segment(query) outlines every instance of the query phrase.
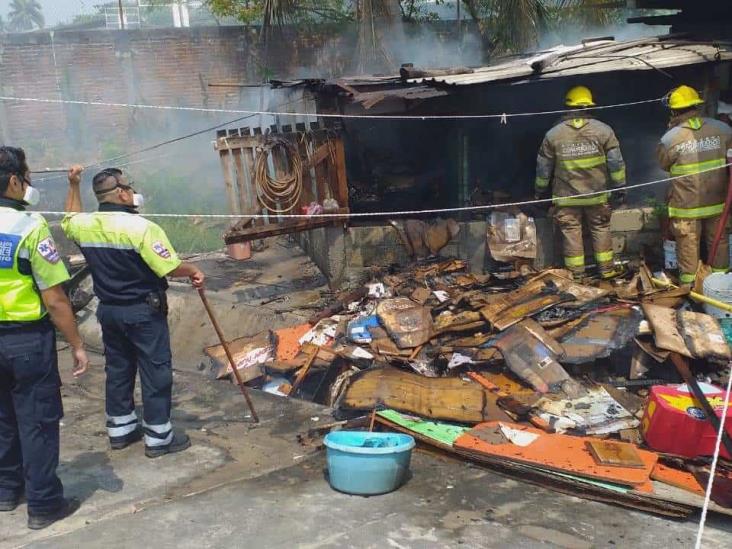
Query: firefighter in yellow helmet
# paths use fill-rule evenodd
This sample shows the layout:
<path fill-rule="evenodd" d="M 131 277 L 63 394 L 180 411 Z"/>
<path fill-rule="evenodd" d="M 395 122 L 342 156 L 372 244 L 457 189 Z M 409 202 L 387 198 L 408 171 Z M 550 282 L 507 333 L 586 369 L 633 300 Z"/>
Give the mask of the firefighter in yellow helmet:
<path fill-rule="evenodd" d="M 537 199 L 547 197 L 551 189 L 555 209 L 554 218 L 563 236 L 563 252 L 565 266 L 579 279 L 585 274 L 585 259 L 582 227 L 584 219 L 591 232 L 595 258 L 600 275 L 605 279 L 615 276 L 613 251 L 610 229 L 611 210 L 609 202 L 618 207 L 625 200 L 625 191 L 605 192 L 609 188 L 619 188 L 625 186 L 625 165 L 617 138 L 611 127 L 594 118 L 586 109 L 595 106 L 591 91 L 582 85 L 569 90 L 566 96 L 566 105 L 577 112 L 569 113 L 547 133 L 538 152 L 535 189 Z M 579 196 L 589 193 L 596 193 L 589 196 Z"/>
<path fill-rule="evenodd" d="M 658 156 L 661 167 L 674 178 L 670 183 L 667 195 L 668 209 L 672 233 L 676 241 L 681 283 L 688 284 L 694 281 L 700 255 L 700 240 L 705 239 L 707 250 L 711 248 L 717 224 L 723 209 L 728 185 L 728 170 L 725 166 L 727 150 L 732 148 L 732 128 L 720 121 L 701 116 L 699 108 L 704 102 L 695 89 L 684 84 L 671 91 L 666 98 L 666 102 L 671 111 L 669 129 L 662 138 L 658 148 Z M 728 240 L 723 237 L 711 267 L 716 271 L 725 271 L 729 263 Z"/>

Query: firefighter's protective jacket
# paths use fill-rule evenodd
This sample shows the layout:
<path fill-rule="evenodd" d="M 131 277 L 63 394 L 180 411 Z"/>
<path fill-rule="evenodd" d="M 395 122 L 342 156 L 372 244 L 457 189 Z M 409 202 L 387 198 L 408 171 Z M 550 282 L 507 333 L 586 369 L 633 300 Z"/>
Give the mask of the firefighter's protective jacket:
<path fill-rule="evenodd" d="M 728 181 L 728 169 L 725 169 L 727 149 L 732 148 L 732 128 L 722 122 L 712 119 L 700 117 L 695 111 L 675 120 L 675 124 L 663 137 L 658 147 L 658 156 L 661 167 L 673 177 L 679 177 L 671 181 L 668 193 L 669 218 L 701 219 L 720 215 L 723 211 Z"/>
<path fill-rule="evenodd" d="M 625 165 L 620 149 L 619 143 L 612 128 L 600 121 L 583 115 L 583 117 L 566 117 L 546 134 L 538 154 L 535 186 L 537 194 L 546 194 L 551 183 L 555 205 L 572 207 L 597 205 L 607 203 L 609 193 L 603 193 L 588 197 L 570 198 L 574 195 L 597 192 L 626 185 Z"/>

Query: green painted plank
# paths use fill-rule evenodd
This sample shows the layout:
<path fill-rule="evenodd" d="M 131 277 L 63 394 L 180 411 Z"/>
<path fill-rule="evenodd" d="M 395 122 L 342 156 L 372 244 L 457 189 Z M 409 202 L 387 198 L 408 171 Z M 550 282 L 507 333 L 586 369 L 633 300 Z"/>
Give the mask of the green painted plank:
<path fill-rule="evenodd" d="M 376 413 L 381 417 L 409 430 L 436 441 L 442 444 L 452 446 L 455 440 L 466 432 L 472 428 L 463 426 L 447 423 L 429 421 L 402 414 L 393 410 L 384 410 Z"/>

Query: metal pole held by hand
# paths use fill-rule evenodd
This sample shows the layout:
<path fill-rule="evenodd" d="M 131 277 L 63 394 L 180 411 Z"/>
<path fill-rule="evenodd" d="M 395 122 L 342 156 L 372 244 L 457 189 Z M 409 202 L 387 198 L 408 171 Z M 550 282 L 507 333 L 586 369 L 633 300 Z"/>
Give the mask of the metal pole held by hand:
<path fill-rule="evenodd" d="M 259 423 L 259 419 L 254 408 L 249 394 L 243 382 L 227 342 L 208 301 L 203 288 L 199 288 L 198 293 L 220 341 L 230 364 L 240 390 L 244 397 L 255 423 Z"/>

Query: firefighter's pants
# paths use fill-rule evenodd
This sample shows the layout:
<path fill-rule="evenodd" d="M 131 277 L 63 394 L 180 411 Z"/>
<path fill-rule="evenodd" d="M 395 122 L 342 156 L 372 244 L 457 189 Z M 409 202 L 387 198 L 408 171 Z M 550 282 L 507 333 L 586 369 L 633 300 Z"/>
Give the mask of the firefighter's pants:
<path fill-rule="evenodd" d="M 702 238 L 705 243 L 707 254 L 711 249 L 720 215 L 704 219 L 687 219 L 675 218 L 671 219 L 671 230 L 676 242 L 676 250 L 680 273 L 680 280 L 683 285 L 694 281 L 700 258 L 700 245 Z M 716 271 L 726 271 L 729 265 L 729 244 L 727 231 L 725 230 L 719 244 L 717 253 L 710 266 Z M 703 257 L 704 262 L 709 258 Z"/>
<path fill-rule="evenodd" d="M 56 473 L 59 460 L 59 422 L 63 415 L 57 359 L 55 332 L 50 322 L 42 322 L 37 325 L 15 329 L 0 329 L 0 500 L 8 501 L 17 499 L 25 489 L 29 515 L 50 513 L 56 511 L 63 502 L 63 486 Z"/>
<path fill-rule="evenodd" d="M 172 443 L 173 433 L 170 421 L 172 388 L 172 368 L 169 329 L 166 316 L 161 312 L 154 310 L 146 302 L 132 305 L 119 305 L 99 304 L 97 315 L 102 331 L 106 362 L 106 400 L 107 430 L 111 441 L 122 441 L 134 435 L 139 427 L 133 395 L 136 375 L 139 369 L 143 406 L 143 429 L 146 447 L 163 446 Z"/>
<path fill-rule="evenodd" d="M 563 251 L 565 267 L 576 274 L 582 274 L 585 269 L 585 260 L 582 225 L 584 218 L 591 233 L 596 263 L 601 274 L 608 275 L 612 273 L 614 263 L 611 233 L 610 228 L 611 208 L 606 204 L 592 206 L 570 207 L 557 207 L 554 214 L 555 220 L 561 231 L 563 239 Z"/>

